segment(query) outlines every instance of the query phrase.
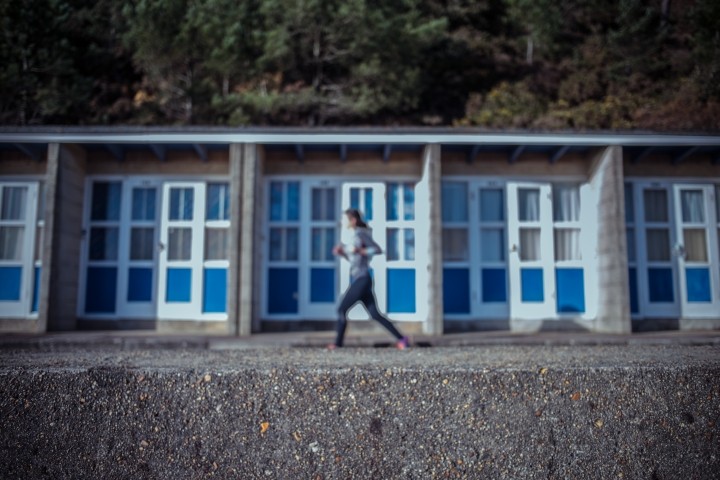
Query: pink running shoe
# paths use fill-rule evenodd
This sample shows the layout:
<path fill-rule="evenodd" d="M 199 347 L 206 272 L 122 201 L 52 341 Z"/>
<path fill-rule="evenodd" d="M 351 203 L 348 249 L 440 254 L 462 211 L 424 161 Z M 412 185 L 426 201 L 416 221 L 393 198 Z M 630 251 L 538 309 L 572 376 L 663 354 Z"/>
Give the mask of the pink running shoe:
<path fill-rule="evenodd" d="M 401 339 L 397 341 L 395 345 L 398 350 L 404 350 L 409 348 L 410 346 L 410 342 L 409 337 L 405 336 L 401 338 Z"/>

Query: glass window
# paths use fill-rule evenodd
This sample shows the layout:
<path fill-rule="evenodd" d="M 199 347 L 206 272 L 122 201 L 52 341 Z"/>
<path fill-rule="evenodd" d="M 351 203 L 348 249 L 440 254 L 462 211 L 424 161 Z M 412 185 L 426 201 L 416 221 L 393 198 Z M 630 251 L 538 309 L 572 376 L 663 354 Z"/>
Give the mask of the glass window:
<path fill-rule="evenodd" d="M 154 228 L 150 227 L 133 227 L 131 231 L 130 260 L 152 260 L 154 256 Z"/>
<path fill-rule="evenodd" d="M 504 221 L 504 199 L 503 190 L 498 188 L 489 188 L 480 190 L 480 218 L 482 222 L 499 222 Z"/>
<path fill-rule="evenodd" d="M 360 210 L 360 189 L 358 188 L 351 188 L 350 191 L 350 206 L 351 208 L 356 210 Z"/>
<path fill-rule="evenodd" d="M 580 229 L 555 229 L 554 236 L 555 260 L 558 261 L 564 261 L 581 260 Z"/>
<path fill-rule="evenodd" d="M 702 223 L 705 221 L 704 204 L 704 195 L 702 190 L 683 190 L 681 193 L 681 200 L 682 220 L 686 223 Z"/>
<path fill-rule="evenodd" d="M 400 190 L 400 185 L 396 183 L 388 183 L 387 186 L 386 204 L 387 212 L 387 220 L 399 220 L 399 213 L 398 213 L 400 201 L 399 202 Z"/>
<path fill-rule="evenodd" d="M 282 228 L 270 228 L 270 244 L 269 259 L 273 261 L 277 261 L 282 260 Z"/>
<path fill-rule="evenodd" d="M 170 203 L 169 220 L 193 220 L 194 195 L 194 188 L 172 188 L 170 194 Z"/>
<path fill-rule="evenodd" d="M 36 227 L 35 246 L 35 253 L 34 260 L 37 262 L 42 260 L 42 254 L 44 246 L 43 244 L 44 240 L 44 227 Z"/>
<path fill-rule="evenodd" d="M 626 223 L 630 223 L 634 222 L 634 212 L 633 189 L 633 185 L 630 183 L 625 183 L 624 187 L 624 191 L 625 217 Z"/>
<path fill-rule="evenodd" d="M 26 215 L 27 197 L 28 187 L 6 187 L 2 189 L 2 208 L 0 212 L 0 220 L 24 220 Z"/>
<path fill-rule="evenodd" d="M 489 229 L 485 228 L 481 230 L 481 257 L 483 261 L 490 262 L 501 262 L 505 260 L 505 250 L 504 229 Z"/>
<path fill-rule="evenodd" d="M 205 260 L 228 260 L 228 229 L 224 228 L 206 228 L 205 233 Z"/>
<path fill-rule="evenodd" d="M 647 229 L 646 234 L 646 245 L 648 261 L 670 261 L 670 250 L 669 229 Z"/>
<path fill-rule="evenodd" d="M 519 234 L 520 238 L 519 255 L 521 261 L 537 261 L 541 260 L 541 233 L 539 228 L 519 228 Z"/>
<path fill-rule="evenodd" d="M 270 221 L 277 221 L 282 220 L 283 196 L 283 182 L 271 182 L 270 187 Z"/>
<path fill-rule="evenodd" d="M 326 238 L 325 251 L 325 260 L 330 261 L 334 261 L 334 256 L 332 250 L 336 243 L 335 236 L 335 228 L 326 228 L 325 231 Z"/>
<path fill-rule="evenodd" d="M 117 227 L 92 227 L 90 231 L 89 259 L 101 261 L 106 260 L 117 260 L 118 252 L 118 237 L 119 235 Z"/>
<path fill-rule="evenodd" d="M 519 188 L 518 191 L 518 199 L 519 221 L 523 221 L 527 222 L 540 220 L 540 189 Z"/>
<path fill-rule="evenodd" d="M 399 247 L 399 230 L 395 228 L 389 228 L 386 235 L 387 237 L 387 246 L 386 257 L 388 261 L 400 260 Z"/>
<path fill-rule="evenodd" d="M 155 220 L 156 210 L 156 188 L 133 188 L 132 197 L 132 220 L 141 221 L 151 221 Z"/>
<path fill-rule="evenodd" d="M 404 211 L 403 216 L 404 220 L 415 220 L 415 194 L 414 190 L 415 186 L 411 183 L 405 183 L 403 186 L 403 201 Z"/>
<path fill-rule="evenodd" d="M 298 228 L 286 228 L 286 260 L 291 261 L 298 261 L 299 252 L 299 232 Z"/>
<path fill-rule="evenodd" d="M 698 229 L 684 229 L 683 232 L 685 253 L 686 255 L 686 261 L 693 262 L 707 262 L 708 260 L 706 237 L 706 231 L 703 227 Z"/>
<path fill-rule="evenodd" d="M 332 249 L 335 241 L 335 228 L 321 228 L 317 227 L 311 229 L 311 259 L 314 261 L 332 261 L 333 259 Z"/>
<path fill-rule="evenodd" d="M 287 187 L 287 196 L 288 200 L 287 209 L 287 220 L 299 220 L 300 204 L 299 192 L 300 190 L 299 186 L 299 182 L 288 182 Z"/>
<path fill-rule="evenodd" d="M 331 221 L 335 220 L 337 213 L 335 207 L 335 190 L 331 188 L 312 188 L 312 220 L 319 221 Z"/>
<path fill-rule="evenodd" d="M 628 261 L 632 263 L 636 261 L 636 253 L 635 236 L 634 229 L 628 228 L 626 231 L 626 236 L 628 256 Z"/>
<path fill-rule="evenodd" d="M 464 222 L 468 220 L 468 201 L 467 184 L 463 182 L 443 182 L 441 195 L 442 209 L 442 218 L 443 222 Z"/>
<path fill-rule="evenodd" d="M 4 260 L 17 261 L 22 260 L 23 246 L 24 228 L 17 226 L 2 226 L 0 229 L 0 260 Z"/>
<path fill-rule="evenodd" d="M 182 228 L 172 227 L 168 229 L 168 260 L 173 261 L 185 261 L 191 259 L 192 245 L 192 228 Z"/>
<path fill-rule="evenodd" d="M 370 188 L 366 188 L 364 191 L 365 207 L 364 216 L 365 220 L 370 221 L 373 219 L 373 190 Z"/>
<path fill-rule="evenodd" d="M 119 220 L 120 215 L 121 193 L 121 182 L 94 182 L 92 189 L 91 219 L 98 221 L 108 221 Z"/>
<path fill-rule="evenodd" d="M 572 222 L 579 221 L 580 215 L 580 190 L 578 185 L 553 185 L 553 203 L 554 221 L 559 222 Z"/>
<path fill-rule="evenodd" d="M 415 240 L 414 229 L 406 228 L 404 231 L 404 246 L 405 260 L 411 261 L 415 259 Z"/>
<path fill-rule="evenodd" d="M 468 249 L 468 234 L 467 229 L 461 228 L 443 228 L 443 259 L 446 261 L 467 261 L 469 256 Z"/>
<path fill-rule="evenodd" d="M 206 220 L 229 220 L 229 185 L 226 183 L 210 183 L 207 185 L 206 196 Z"/>
<path fill-rule="evenodd" d="M 646 189 L 643 193 L 644 208 L 645 222 L 668 222 L 668 216 L 667 193 L 665 189 Z"/>

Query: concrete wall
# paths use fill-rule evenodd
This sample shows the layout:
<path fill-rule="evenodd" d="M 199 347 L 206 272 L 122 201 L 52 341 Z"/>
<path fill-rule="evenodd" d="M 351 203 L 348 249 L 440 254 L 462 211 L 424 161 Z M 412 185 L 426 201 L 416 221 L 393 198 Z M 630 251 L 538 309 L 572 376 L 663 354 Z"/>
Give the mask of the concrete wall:
<path fill-rule="evenodd" d="M 622 148 L 610 146 L 594 158 L 590 175 L 590 184 L 597 197 L 597 248 L 596 267 L 598 294 L 598 307 L 593 329 L 598 332 L 621 333 L 629 333 L 631 330 L 627 251 L 625 226 L 624 188 L 622 161 Z"/>
<path fill-rule="evenodd" d="M 425 232 L 418 232 L 418 240 L 427 239 L 427 248 L 425 256 L 425 265 L 419 264 L 419 268 L 425 268 L 427 275 L 427 317 L 424 321 L 423 333 L 436 334 L 442 334 L 444 325 L 443 300 L 443 277 L 441 195 L 441 145 L 434 144 L 424 147 L 422 160 L 423 166 L 423 175 L 417 186 L 418 208 L 417 214 L 427 218 L 427 228 Z M 417 301 L 423 301 L 421 296 Z M 423 222 L 418 222 L 421 227 Z M 420 238 L 421 234 L 425 238 Z"/>
<path fill-rule="evenodd" d="M 78 145 L 51 145 L 51 154 L 48 158 L 48 173 L 46 191 L 46 204 L 47 212 L 45 228 L 45 250 L 41 283 L 40 316 L 47 316 L 47 330 L 72 330 L 76 328 L 76 318 L 79 283 L 79 267 L 81 247 L 83 237 L 82 224 L 85 179 L 87 163 L 85 150 Z"/>

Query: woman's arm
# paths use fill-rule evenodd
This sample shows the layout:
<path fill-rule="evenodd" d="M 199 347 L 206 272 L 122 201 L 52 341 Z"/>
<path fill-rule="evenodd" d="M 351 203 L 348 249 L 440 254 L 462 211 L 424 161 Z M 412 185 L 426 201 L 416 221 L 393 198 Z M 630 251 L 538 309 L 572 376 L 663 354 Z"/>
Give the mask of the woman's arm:
<path fill-rule="evenodd" d="M 361 236 L 362 244 L 365 246 L 359 250 L 359 253 L 365 256 L 370 256 L 382 254 L 383 252 L 379 245 L 374 241 L 372 237 L 369 233 L 364 231 L 360 234 Z"/>

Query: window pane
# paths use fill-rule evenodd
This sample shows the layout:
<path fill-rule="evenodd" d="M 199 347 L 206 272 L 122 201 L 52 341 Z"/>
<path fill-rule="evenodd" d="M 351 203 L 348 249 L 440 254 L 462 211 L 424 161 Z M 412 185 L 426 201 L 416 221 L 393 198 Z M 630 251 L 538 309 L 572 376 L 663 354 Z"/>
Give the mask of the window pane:
<path fill-rule="evenodd" d="M 39 182 L 38 187 L 38 194 L 37 217 L 38 221 L 44 220 L 45 216 L 46 200 L 46 190 L 44 182 Z"/>
<path fill-rule="evenodd" d="M 559 222 L 570 222 L 579 221 L 580 213 L 580 190 L 578 185 L 553 185 L 553 203 L 554 221 Z"/>
<path fill-rule="evenodd" d="M 667 191 L 664 189 L 646 189 L 643 193 L 645 222 L 668 222 Z"/>
<path fill-rule="evenodd" d="M 286 231 L 286 260 L 290 261 L 294 261 L 298 260 L 299 242 L 299 237 L 298 228 L 287 228 Z"/>
<path fill-rule="evenodd" d="M 335 228 L 326 228 L 325 231 L 326 240 L 325 247 L 325 260 L 330 261 L 334 260 L 334 256 L 332 250 L 335 244 Z M 333 195 L 334 197 L 334 190 Z"/>
<path fill-rule="evenodd" d="M 329 188 L 325 190 L 326 192 L 325 217 L 324 219 L 330 221 L 335 220 L 337 215 L 336 207 L 336 203 L 335 196 L 336 198 L 336 193 L 334 188 Z"/>
<path fill-rule="evenodd" d="M 193 220 L 194 193 L 194 189 L 190 188 L 172 188 L 170 194 L 170 203 L 169 220 Z"/>
<path fill-rule="evenodd" d="M 206 220 L 229 220 L 229 185 L 226 183 L 208 183 L 206 191 Z"/>
<path fill-rule="evenodd" d="M 365 208 L 364 215 L 364 219 L 367 221 L 371 221 L 373 218 L 373 190 L 370 188 L 366 188 L 364 191 Z"/>
<path fill-rule="evenodd" d="M 387 238 L 386 257 L 388 261 L 399 260 L 399 233 L 398 229 L 392 228 L 387 230 Z"/>
<path fill-rule="evenodd" d="M 468 220 L 468 205 L 467 184 L 463 182 L 442 182 L 442 189 L 441 197 L 442 207 L 442 218 L 443 222 L 463 222 Z"/>
<path fill-rule="evenodd" d="M 646 234 L 646 242 L 647 256 L 649 261 L 670 261 L 670 250 L 669 229 L 647 229 Z"/>
<path fill-rule="evenodd" d="M 273 261 L 277 261 L 282 260 L 282 228 L 270 228 L 270 244 L 269 259 Z"/>
<path fill-rule="evenodd" d="M 519 228 L 520 238 L 519 255 L 521 261 L 537 261 L 541 260 L 541 233 L 539 228 Z"/>
<path fill-rule="evenodd" d="M 36 227 L 35 245 L 35 249 L 34 260 L 37 261 L 42 261 L 42 254 L 44 246 L 44 227 Z"/>
<path fill-rule="evenodd" d="M 707 262 L 708 260 L 706 237 L 706 229 L 684 229 L 683 232 L 684 242 L 684 246 L 686 254 L 686 261 L 695 262 Z"/>
<path fill-rule="evenodd" d="M 23 245 L 24 227 L 6 226 L 4 227 L 0 227 L 0 260 L 8 260 L 17 261 L 22 260 L 22 249 Z"/>
<path fill-rule="evenodd" d="M 480 194 L 480 217 L 482 222 L 495 222 L 504 221 L 504 198 L 502 189 L 481 189 Z"/>
<path fill-rule="evenodd" d="M 360 196 L 360 189 L 358 188 L 351 188 L 350 191 L 350 208 L 357 210 L 360 210 L 359 200 Z"/>
<path fill-rule="evenodd" d="M 119 220 L 120 214 L 121 190 L 121 184 L 118 182 L 93 182 L 91 213 L 91 219 L 100 221 Z"/>
<path fill-rule="evenodd" d="M 633 189 L 633 185 L 630 183 L 625 183 L 624 187 L 625 207 L 625 220 L 629 223 L 634 222 L 634 212 Z"/>
<path fill-rule="evenodd" d="M 580 231 L 579 229 L 555 229 L 554 236 L 555 260 L 558 261 L 562 261 L 581 260 Z"/>
<path fill-rule="evenodd" d="M 404 229 L 404 234 L 405 260 L 415 260 L 415 242 L 414 229 L 409 229 Z"/>
<path fill-rule="evenodd" d="M 118 253 L 118 227 L 93 227 L 90 232 L 89 257 L 90 260 L 116 260 Z"/>
<path fill-rule="evenodd" d="M 319 188 L 313 188 L 312 191 L 311 207 L 312 211 L 312 220 L 323 220 L 323 201 L 324 199 L 323 190 Z"/>
<path fill-rule="evenodd" d="M 322 228 L 313 228 L 311 232 L 311 259 L 314 261 L 319 261 L 324 259 L 325 257 L 323 250 L 323 233 L 324 233 Z"/>
<path fill-rule="evenodd" d="M 540 212 L 540 189 L 528 189 L 522 188 L 518 190 L 518 199 L 519 221 L 540 221 Z"/>
<path fill-rule="evenodd" d="M 135 227 L 131 229 L 131 236 L 130 259 L 133 260 L 152 260 L 154 256 L 154 228 L 150 227 Z"/>
<path fill-rule="evenodd" d="M 2 191 L 2 209 L 0 213 L 0 219 L 5 220 L 24 220 L 26 215 L 27 187 L 5 187 Z"/>
<path fill-rule="evenodd" d="M 156 211 L 156 188 L 134 188 L 132 195 L 132 220 L 147 221 L 151 221 L 155 219 Z"/>
<path fill-rule="evenodd" d="M 404 194 L 403 201 L 404 209 L 404 213 L 403 218 L 406 220 L 415 220 L 415 201 L 414 184 L 410 183 L 406 183 L 403 190 Z"/>
<path fill-rule="evenodd" d="M 627 228 L 626 231 L 626 236 L 628 256 L 628 262 L 636 262 L 636 256 L 635 233 L 633 228 Z"/>
<path fill-rule="evenodd" d="M 168 228 L 168 260 L 176 261 L 191 260 L 192 244 L 192 230 L 189 228 Z"/>
<path fill-rule="evenodd" d="M 468 258 L 468 236 L 467 229 L 457 228 L 443 228 L 443 260 L 448 261 L 466 261 Z"/>
<path fill-rule="evenodd" d="M 400 188 L 399 184 L 395 183 L 388 183 L 387 186 L 386 204 L 387 212 L 387 220 L 398 220 L 399 216 L 398 212 L 399 208 L 399 200 Z"/>
<path fill-rule="evenodd" d="M 484 262 L 503 262 L 505 259 L 505 250 L 504 229 L 481 229 L 481 257 Z"/>
<path fill-rule="evenodd" d="M 271 182 L 270 187 L 270 221 L 277 221 L 282 220 L 283 189 L 283 183 L 279 182 Z"/>
<path fill-rule="evenodd" d="M 704 198 L 703 191 L 699 190 L 687 191 L 689 190 L 681 191 L 682 221 L 688 223 L 703 223 L 705 220 L 704 205 Z"/>
<path fill-rule="evenodd" d="M 299 218 L 300 205 L 299 190 L 299 182 L 288 182 L 287 187 L 287 195 L 288 199 L 287 210 L 287 220 L 298 220 Z"/>
<path fill-rule="evenodd" d="M 228 229 L 224 228 L 206 228 L 205 235 L 205 260 L 228 260 Z"/>

